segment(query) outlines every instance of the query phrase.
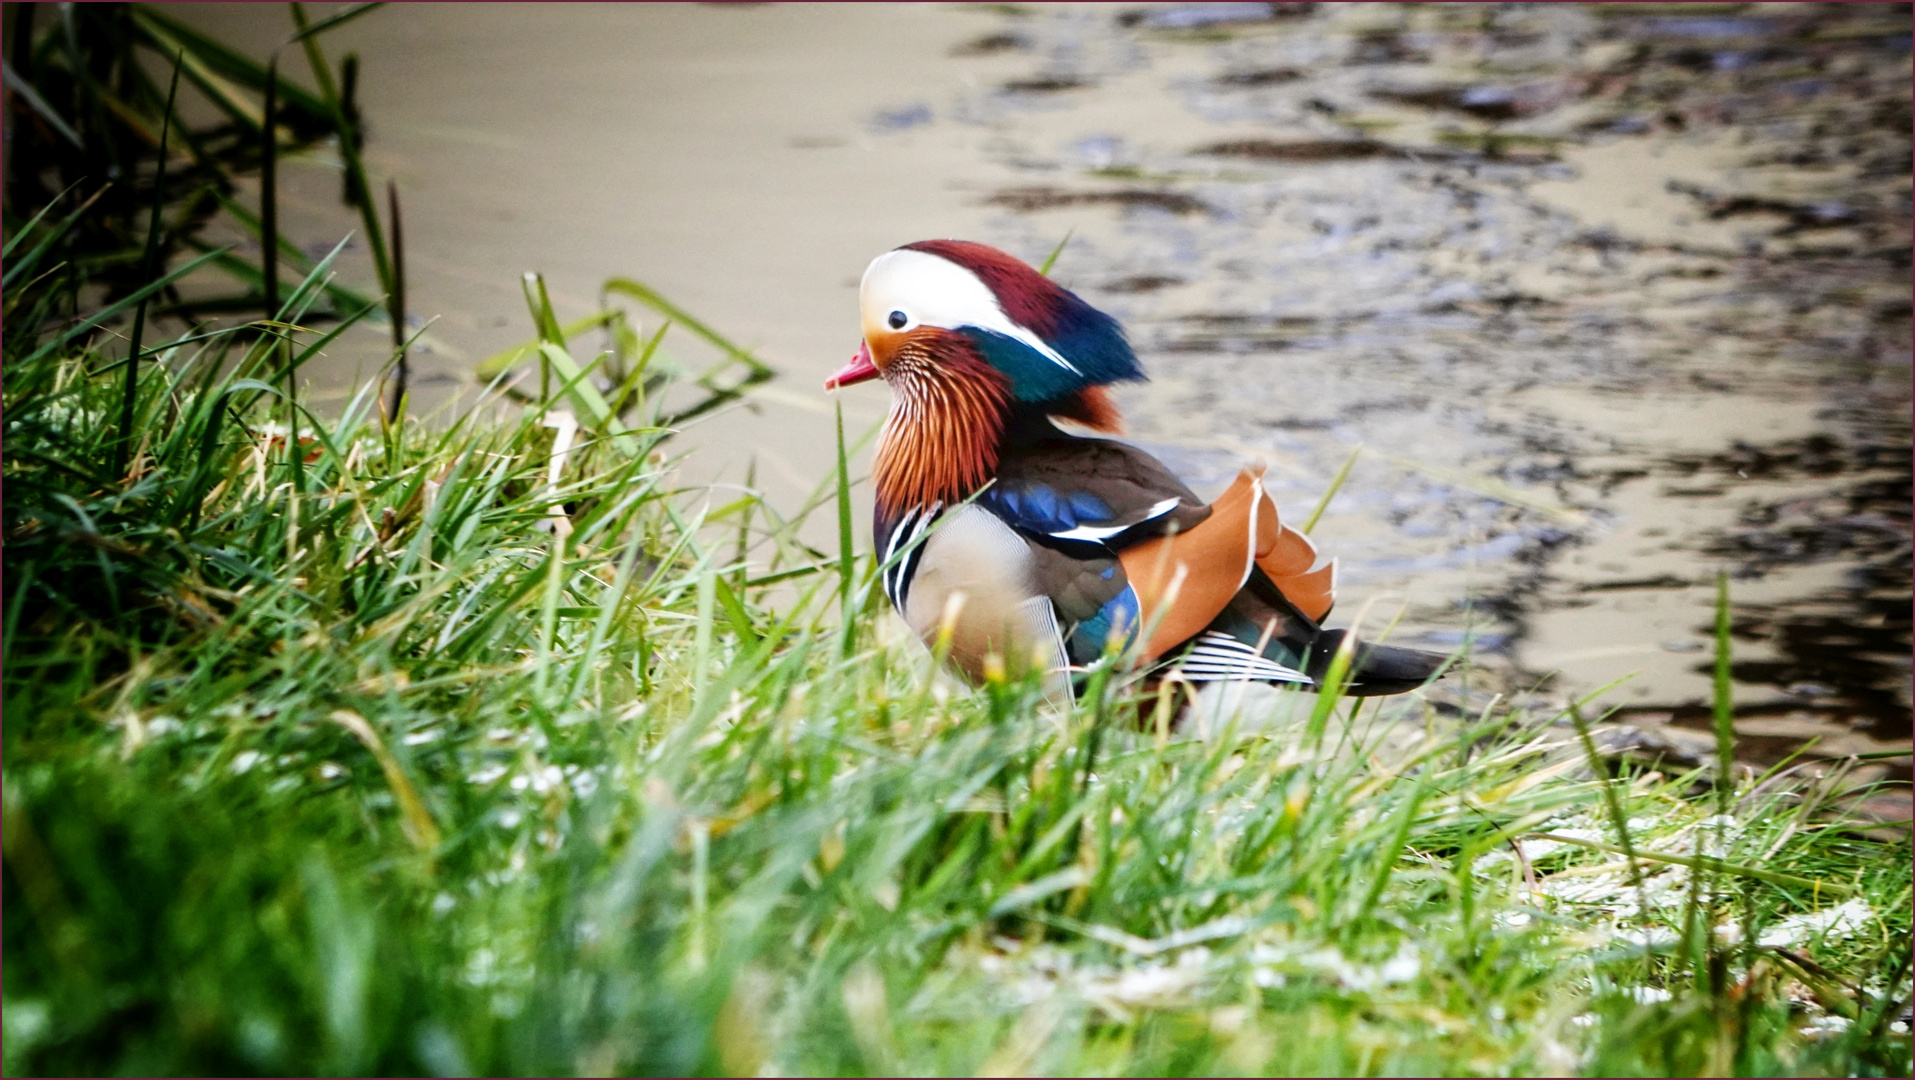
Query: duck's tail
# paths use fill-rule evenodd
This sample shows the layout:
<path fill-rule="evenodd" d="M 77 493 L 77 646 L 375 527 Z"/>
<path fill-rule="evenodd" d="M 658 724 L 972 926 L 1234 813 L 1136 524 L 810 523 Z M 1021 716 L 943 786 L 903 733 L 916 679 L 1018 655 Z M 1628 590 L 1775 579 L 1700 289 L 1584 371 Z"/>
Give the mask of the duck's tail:
<path fill-rule="evenodd" d="M 1168 668 L 1191 682 L 1236 681 L 1244 680 L 1317 687 L 1327 680 L 1336 655 L 1348 636 L 1347 629 L 1324 630 L 1288 600 L 1267 574 L 1258 569 L 1251 571 L 1243 589 L 1206 628 L 1170 654 Z M 1356 641 L 1342 691 L 1351 696 L 1390 695 L 1419 688 L 1440 672 L 1449 658 L 1442 654 Z"/>
<path fill-rule="evenodd" d="M 1445 655 L 1407 648 L 1367 643 L 1357 640 L 1343 691 L 1350 696 L 1373 696 L 1397 694 L 1418 688 L 1431 680 L 1450 659 Z M 1328 676 L 1336 653 L 1343 643 L 1348 632 L 1341 628 L 1321 631 L 1309 653 L 1304 669 L 1319 686 Z"/>

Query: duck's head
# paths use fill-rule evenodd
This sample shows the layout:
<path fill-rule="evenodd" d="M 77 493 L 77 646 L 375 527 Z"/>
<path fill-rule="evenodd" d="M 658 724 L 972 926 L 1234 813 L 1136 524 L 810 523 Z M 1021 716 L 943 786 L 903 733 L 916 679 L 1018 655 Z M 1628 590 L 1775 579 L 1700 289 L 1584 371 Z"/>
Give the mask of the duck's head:
<path fill-rule="evenodd" d="M 863 341 L 852 362 L 825 383 L 828 390 L 883 376 L 899 392 L 908 382 L 939 375 L 932 367 L 972 359 L 988 367 L 1012 402 L 1065 404 L 1088 388 L 1145 377 L 1117 322 L 1015 257 L 983 244 L 953 240 L 933 240 L 910 244 L 879 256 L 868 267 L 861 282 L 860 301 Z"/>
<path fill-rule="evenodd" d="M 1118 430 L 1118 414 L 1102 386 L 1145 377 L 1117 322 L 1009 254 L 979 243 L 934 239 L 907 245 L 875 258 L 862 277 L 860 297 L 863 341 L 850 363 L 825 383 L 830 390 L 881 377 L 894 392 L 892 414 L 879 446 L 875 473 L 880 505 L 894 508 L 963 498 L 990 477 L 998 459 L 1000 442 L 1015 415 L 1065 417 L 1101 430 Z"/>

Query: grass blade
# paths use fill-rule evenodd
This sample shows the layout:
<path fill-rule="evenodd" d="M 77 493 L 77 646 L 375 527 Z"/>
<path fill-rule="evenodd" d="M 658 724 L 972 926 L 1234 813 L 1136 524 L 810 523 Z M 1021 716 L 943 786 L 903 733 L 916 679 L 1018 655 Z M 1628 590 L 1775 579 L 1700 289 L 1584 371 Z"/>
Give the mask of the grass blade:
<path fill-rule="evenodd" d="M 619 277 L 607 280 L 602 291 L 629 296 L 654 309 L 721 350 L 733 361 L 745 366 L 756 377 L 765 378 L 775 374 L 774 370 L 750 353 L 644 284 L 632 279 Z"/>
<path fill-rule="evenodd" d="M 1068 243 L 1074 234 L 1074 229 L 1068 231 L 1044 261 L 1039 270 L 1042 276 L 1048 277 L 1053 267 Z"/>
<path fill-rule="evenodd" d="M 262 223 L 256 213 L 226 195 L 218 197 L 220 209 L 249 234 L 263 240 Z M 374 302 L 367 296 L 333 281 L 326 281 L 319 285 L 341 310 L 356 310 Z M 316 263 L 283 234 L 279 238 L 277 248 L 281 264 L 296 268 L 302 275 L 311 270 Z M 245 263 L 236 268 L 222 263 L 221 268 L 256 290 L 262 287 L 262 282 Z M 202 251 L 211 250 L 210 246 L 202 243 L 193 246 Z"/>
<path fill-rule="evenodd" d="M 542 335 L 536 335 L 532 338 L 485 358 L 473 369 L 478 379 L 491 379 L 535 355 L 540 344 L 550 339 Z M 564 325 L 559 330 L 555 344 L 568 345 L 570 340 L 590 330 L 610 325 L 617 317 L 616 312 L 607 311 L 597 313 Z M 535 322 L 539 320 L 536 305 L 533 306 Z"/>
<path fill-rule="evenodd" d="M 1354 447 L 1337 472 L 1299 531 L 1307 536 L 1319 521 L 1330 503 L 1347 479 L 1363 448 L 1362 443 Z"/>
<path fill-rule="evenodd" d="M 1757 867 L 1736 864 L 1708 856 L 1684 856 L 1666 852 L 1639 850 L 1630 851 L 1618 845 L 1550 832 L 1529 834 L 1534 838 L 1623 855 L 1631 860 L 1638 859 L 1745 877 L 1781 886 L 1841 897 L 1854 896 L 1854 888 L 1821 879 L 1812 879 Z"/>
<path fill-rule="evenodd" d="M 852 529 L 852 506 L 842 407 L 842 401 L 835 403 L 836 431 L 836 460 L 837 482 L 836 502 L 839 549 L 838 565 L 840 582 L 841 625 L 841 654 L 847 656 L 851 654 L 855 640 L 854 561 L 854 541 Z"/>
<path fill-rule="evenodd" d="M 391 230 L 392 269 L 389 308 L 396 367 L 392 397 L 391 415 L 399 415 L 399 401 L 406 395 L 409 374 L 406 335 L 406 303 L 403 235 L 399 199 L 395 182 L 389 180 L 387 189 Z"/>
<path fill-rule="evenodd" d="M 1727 815 L 1733 809 L 1735 797 L 1734 760 L 1736 737 L 1734 723 L 1732 676 L 1732 624 L 1729 600 L 1727 572 L 1718 572 L 1714 628 L 1715 661 L 1713 671 L 1713 720 L 1716 739 L 1718 774 L 1716 780 L 1718 814 Z"/>
<path fill-rule="evenodd" d="M 298 43 L 309 37 L 331 30 L 368 12 L 384 6 L 383 2 L 373 2 L 362 3 L 327 17 L 303 28 L 286 40 L 287 45 Z"/>
<path fill-rule="evenodd" d="M 148 298 L 143 295 L 136 306 L 130 334 L 120 417 L 120 436 L 116 443 L 110 477 L 125 477 L 134 437 L 134 417 L 138 375 Z M 180 76 L 180 58 L 176 56 L 156 162 L 155 189 L 148 231 L 142 256 L 142 265 L 148 278 L 158 277 L 157 255 L 164 210 L 166 163 L 166 143 Z"/>
<path fill-rule="evenodd" d="M 47 216 L 59 202 L 74 190 L 74 186 L 70 186 L 60 192 L 44 206 L 18 227 L 0 248 L 0 259 L 11 259 L 15 250 Z"/>
<path fill-rule="evenodd" d="M 16 73 L 10 64 L 0 59 L 0 72 L 4 77 L 5 85 L 19 95 L 37 115 L 43 119 L 60 135 L 68 141 L 77 149 L 85 151 L 85 144 L 81 137 L 41 96 L 27 81 Z"/>
<path fill-rule="evenodd" d="M 1593 776 L 1600 787 L 1604 805 L 1620 844 L 1620 851 L 1626 856 L 1631 882 L 1639 897 L 1641 916 L 1646 921 L 1650 915 L 1647 893 L 1628 828 L 1627 816 L 1616 792 L 1616 785 L 1620 780 L 1608 776 L 1608 770 L 1597 750 L 1588 724 L 1581 712 L 1582 702 L 1572 702 L 1568 710 Z"/>
<path fill-rule="evenodd" d="M 351 192 L 355 193 L 373 263 L 382 289 L 390 296 L 393 289 L 392 267 L 384 235 L 366 179 L 366 172 L 359 148 L 359 134 L 347 116 L 342 104 L 328 64 L 305 13 L 303 4 L 295 2 L 289 5 L 297 30 L 295 38 L 304 48 L 315 82 L 320 88 L 324 115 L 333 121 Z"/>
<path fill-rule="evenodd" d="M 1352 921 L 1359 923 L 1366 919 L 1380 898 L 1406 845 L 1417 814 L 1433 785 L 1431 780 L 1435 767 L 1434 762 L 1425 759 L 1421 766 L 1415 787 L 1400 810 L 1389 838 L 1382 847 L 1375 874 L 1356 911 Z"/>
<path fill-rule="evenodd" d="M 171 16 L 164 4 L 129 4 L 133 25 L 148 34 L 159 50 L 168 55 L 184 50 L 188 58 L 190 79 L 195 62 L 208 74 L 230 78 L 255 91 L 263 91 L 268 67 Z M 281 101 L 317 120 L 330 116 L 326 103 L 295 83 L 282 80 L 277 92 Z"/>
<path fill-rule="evenodd" d="M 276 120 L 277 54 L 269 62 L 262 114 L 260 191 L 260 225 L 262 260 L 261 274 L 265 316 L 270 319 L 279 318 L 279 283 L 278 279 L 279 233 L 277 217 L 277 135 Z"/>
<path fill-rule="evenodd" d="M 25 280 L 42 258 L 61 238 L 67 234 L 85 212 L 90 209 L 107 190 L 107 185 L 103 187 L 50 230 L 32 250 L 18 260 L 9 261 L 0 280 L 0 287 L 11 286 L 18 280 Z M 9 247 L 20 242 L 45 212 L 44 208 L 41 213 L 23 227 L 9 243 Z M 4 257 L 10 259 L 10 252 Z"/>

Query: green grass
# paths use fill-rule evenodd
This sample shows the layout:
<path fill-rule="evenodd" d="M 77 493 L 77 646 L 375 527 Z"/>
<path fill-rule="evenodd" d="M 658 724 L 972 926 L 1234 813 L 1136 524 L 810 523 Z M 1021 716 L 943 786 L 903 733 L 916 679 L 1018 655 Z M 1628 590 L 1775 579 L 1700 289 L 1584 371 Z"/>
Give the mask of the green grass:
<path fill-rule="evenodd" d="M 4 372 L 4 1045 L 6 1073 L 332 1073 L 1907 1073 L 1910 851 L 1817 814 L 1813 785 L 1741 781 L 1719 801 L 1692 777 L 1593 769 L 1568 720 L 1501 704 L 1459 721 L 1410 698 L 1366 703 L 1291 693 L 1206 702 L 1173 734 L 1119 666 L 1097 671 L 1073 708 L 1046 706 L 1035 684 L 955 688 L 883 610 L 872 558 L 853 544 L 839 477 L 824 478 L 809 507 L 840 518 L 837 550 L 815 550 L 758 498 L 679 488 L 651 353 L 578 361 L 532 287 L 541 341 L 517 360 L 540 365 L 550 389 L 520 410 L 383 426 L 372 386 L 330 419 L 291 410 L 279 391 L 319 337 L 297 326 L 326 284 L 322 265 L 287 302 L 286 347 L 224 331 L 152 346 L 136 374 L 131 465 L 114 473 L 125 368 L 97 335 L 57 343 L 59 298 L 10 284 Z M 553 489 L 554 407 L 584 424 Z M 616 361 L 610 400 L 589 376 Z"/>

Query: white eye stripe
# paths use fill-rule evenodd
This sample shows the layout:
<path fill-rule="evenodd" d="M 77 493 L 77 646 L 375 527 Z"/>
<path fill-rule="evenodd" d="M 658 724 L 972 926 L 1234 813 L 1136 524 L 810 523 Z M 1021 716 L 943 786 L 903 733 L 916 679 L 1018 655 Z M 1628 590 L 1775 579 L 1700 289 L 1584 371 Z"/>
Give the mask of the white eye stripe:
<path fill-rule="evenodd" d="M 867 326 L 887 325 L 890 312 L 907 312 L 907 325 L 922 325 L 954 330 L 969 326 L 1015 339 L 1071 373 L 1081 375 L 1081 371 L 1036 334 L 1012 320 L 1003 310 L 996 296 L 974 273 L 951 261 L 922 251 L 898 249 L 877 257 L 868 267 L 861 282 L 861 309 Z"/>

